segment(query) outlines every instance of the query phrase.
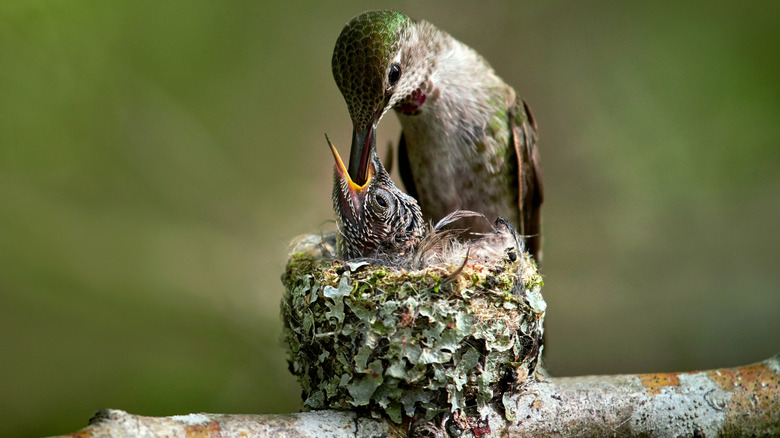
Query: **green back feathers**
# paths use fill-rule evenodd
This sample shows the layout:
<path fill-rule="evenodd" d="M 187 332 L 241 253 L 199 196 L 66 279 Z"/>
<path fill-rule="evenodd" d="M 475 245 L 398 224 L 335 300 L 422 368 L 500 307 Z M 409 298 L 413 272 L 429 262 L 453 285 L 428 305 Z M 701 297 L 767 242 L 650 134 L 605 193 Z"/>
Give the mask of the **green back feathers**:
<path fill-rule="evenodd" d="M 386 81 L 387 69 L 399 48 L 403 33 L 412 22 L 407 16 L 395 11 L 369 11 L 355 17 L 345 26 L 337 40 L 332 59 L 332 66 L 334 78 L 347 103 L 352 120 L 356 127 L 364 128 L 371 123 L 377 109 L 382 103 Z"/>

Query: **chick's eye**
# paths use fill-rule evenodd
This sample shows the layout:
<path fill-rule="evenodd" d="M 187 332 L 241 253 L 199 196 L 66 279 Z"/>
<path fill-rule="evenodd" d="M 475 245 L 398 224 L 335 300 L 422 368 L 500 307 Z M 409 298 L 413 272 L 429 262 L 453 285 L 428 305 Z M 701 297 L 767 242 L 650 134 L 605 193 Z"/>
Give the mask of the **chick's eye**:
<path fill-rule="evenodd" d="M 375 200 L 378 206 L 384 209 L 385 208 L 387 208 L 388 204 L 386 200 L 383 195 L 378 195 Z"/>
<path fill-rule="evenodd" d="M 396 63 L 392 64 L 388 73 L 388 77 L 389 85 L 392 86 L 396 85 L 399 80 L 401 76 L 401 66 Z"/>
<path fill-rule="evenodd" d="M 391 207 L 391 196 L 386 190 L 381 190 L 376 192 L 373 198 L 374 204 L 377 211 L 381 214 L 387 214 Z"/>

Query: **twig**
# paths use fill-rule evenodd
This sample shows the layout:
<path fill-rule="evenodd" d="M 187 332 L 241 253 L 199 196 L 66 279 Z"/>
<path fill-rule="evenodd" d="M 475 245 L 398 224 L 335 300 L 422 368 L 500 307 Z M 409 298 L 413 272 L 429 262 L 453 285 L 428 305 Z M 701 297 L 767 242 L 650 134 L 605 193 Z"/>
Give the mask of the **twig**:
<path fill-rule="evenodd" d="M 517 419 L 511 423 L 504 419 L 504 412 L 492 411 L 488 417 L 489 431 L 481 437 L 572 436 L 666 437 L 673 436 L 780 436 L 780 354 L 762 362 L 740 367 L 696 372 L 556 378 L 530 384 L 503 404 L 517 407 L 506 414 Z M 277 415 L 249 415 L 195 414 L 167 417 L 146 417 L 133 415 L 119 410 L 104 410 L 97 413 L 85 429 L 63 437 L 224 437 L 347 437 L 405 436 L 405 431 L 388 421 L 369 419 L 347 411 L 323 411 Z M 474 436 L 468 431 L 463 436 Z"/>

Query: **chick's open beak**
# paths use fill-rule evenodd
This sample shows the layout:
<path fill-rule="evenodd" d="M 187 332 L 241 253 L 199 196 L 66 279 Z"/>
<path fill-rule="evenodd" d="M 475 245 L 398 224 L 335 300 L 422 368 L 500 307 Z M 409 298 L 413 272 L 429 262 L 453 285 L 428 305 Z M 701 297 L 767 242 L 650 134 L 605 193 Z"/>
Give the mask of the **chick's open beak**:
<path fill-rule="evenodd" d="M 326 134 L 326 139 L 329 145 L 335 161 L 335 168 L 338 175 L 342 182 L 339 201 L 341 202 L 343 215 L 350 214 L 359 215 L 362 210 L 363 202 L 367 192 L 367 189 L 374 173 L 373 165 L 370 162 L 366 167 L 366 180 L 362 185 L 354 182 L 346 168 L 337 150 Z"/>

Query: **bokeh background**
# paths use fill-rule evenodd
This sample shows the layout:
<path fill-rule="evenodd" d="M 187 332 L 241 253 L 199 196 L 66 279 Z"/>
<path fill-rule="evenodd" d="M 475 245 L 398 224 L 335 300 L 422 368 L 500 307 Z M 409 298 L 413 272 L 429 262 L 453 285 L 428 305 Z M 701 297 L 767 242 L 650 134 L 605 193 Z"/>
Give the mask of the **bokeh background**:
<path fill-rule="evenodd" d="M 117 0 L 113 1 L 7 1 L 0 2 L 0 436 L 41 436 L 75 431 L 99 408 L 112 407 L 152 416 L 194 412 L 283 413 L 300 409 L 299 388 L 286 368 L 278 313 L 287 244 L 295 235 L 332 229 L 330 199 L 332 160 L 322 134 L 327 132 L 345 154 L 351 129 L 345 105 L 329 73 L 332 47 L 344 23 L 362 10 L 391 7 L 433 22 L 479 51 L 529 101 L 538 122 L 546 191 L 544 266 L 549 370 L 558 375 L 689 370 L 734 366 L 761 360 L 780 351 L 780 2 L 465 2 L 298 2 Z M 379 146 L 398 139 L 399 126 L 391 113 L 379 127 Z"/>

